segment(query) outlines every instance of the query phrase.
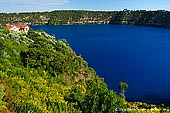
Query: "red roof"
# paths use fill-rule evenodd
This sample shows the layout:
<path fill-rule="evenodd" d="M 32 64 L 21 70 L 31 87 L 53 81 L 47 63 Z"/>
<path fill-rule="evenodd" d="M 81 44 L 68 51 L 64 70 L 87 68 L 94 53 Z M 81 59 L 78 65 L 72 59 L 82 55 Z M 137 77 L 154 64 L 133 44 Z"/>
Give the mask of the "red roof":
<path fill-rule="evenodd" d="M 10 29 L 14 27 L 13 25 L 10 25 L 6 26 L 6 28 Z"/>
<path fill-rule="evenodd" d="M 14 27 L 20 28 L 24 28 L 28 26 L 29 25 L 23 24 L 22 25 L 18 25 L 16 26 L 10 25 L 6 26 L 6 28 L 10 29 Z"/>
<path fill-rule="evenodd" d="M 16 26 L 18 28 L 24 28 L 28 26 L 25 24 Z"/>

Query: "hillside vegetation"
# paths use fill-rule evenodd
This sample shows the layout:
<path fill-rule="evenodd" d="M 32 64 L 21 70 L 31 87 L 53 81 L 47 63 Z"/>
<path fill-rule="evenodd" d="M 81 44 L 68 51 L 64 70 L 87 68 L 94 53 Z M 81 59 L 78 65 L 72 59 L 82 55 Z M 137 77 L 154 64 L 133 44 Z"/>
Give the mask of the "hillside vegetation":
<path fill-rule="evenodd" d="M 0 23 L 3 25 L 10 24 L 27 23 L 30 25 L 51 25 L 70 24 L 120 24 L 137 25 L 148 26 L 157 27 L 170 28 L 170 13 L 169 11 L 161 10 L 154 11 L 138 10 L 137 11 L 129 10 L 126 9 L 122 11 L 94 11 L 74 10 L 62 10 L 47 12 L 42 12 L 22 13 L 0 13 Z"/>
<path fill-rule="evenodd" d="M 64 39 L 60 40 L 55 40 L 55 37 L 49 35 L 42 31 L 36 31 L 30 30 L 28 34 L 22 33 L 17 33 L 6 29 L 0 26 L 0 109 L 2 113 L 8 112 L 17 113 L 112 113 L 117 108 L 125 108 L 123 100 L 113 91 L 108 89 L 103 79 L 98 77 L 93 69 L 88 66 L 87 62 L 83 60 L 82 56 L 77 56 L 75 52 L 71 49 L 68 43 Z"/>
<path fill-rule="evenodd" d="M 23 13 L 12 13 L 6 14 L 8 13 L 0 13 L 0 22 L 2 25 L 9 24 L 26 23 L 27 23 L 30 25 L 51 25 L 68 24 L 105 24 L 109 23 L 109 19 L 112 17 L 113 13 L 113 12 L 98 11 L 94 11 L 74 10 L 60 10 L 58 11 L 45 12 L 41 12 Z"/>
<path fill-rule="evenodd" d="M 146 26 L 157 27 L 170 28 L 170 13 L 169 11 L 161 10 L 153 11 L 139 10 L 135 11 L 129 10 L 124 10 L 122 11 L 116 12 L 116 13 L 110 20 L 110 24 L 122 24 L 135 25 Z"/>

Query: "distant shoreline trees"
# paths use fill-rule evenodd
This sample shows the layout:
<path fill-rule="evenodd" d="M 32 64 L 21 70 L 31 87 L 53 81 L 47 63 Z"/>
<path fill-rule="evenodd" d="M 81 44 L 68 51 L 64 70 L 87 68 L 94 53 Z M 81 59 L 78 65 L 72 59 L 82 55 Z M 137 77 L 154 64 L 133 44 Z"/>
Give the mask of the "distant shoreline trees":
<path fill-rule="evenodd" d="M 29 25 L 54 25 L 73 24 L 122 24 L 133 25 L 148 26 L 155 27 L 170 28 L 170 13 L 169 11 L 161 10 L 152 11 L 140 10 L 132 11 L 134 10 L 128 10 L 126 9 L 122 11 L 95 11 L 75 10 L 62 10 L 47 12 L 41 12 L 21 13 L 0 13 L 0 24 L 4 25 L 11 24 L 27 23 Z"/>

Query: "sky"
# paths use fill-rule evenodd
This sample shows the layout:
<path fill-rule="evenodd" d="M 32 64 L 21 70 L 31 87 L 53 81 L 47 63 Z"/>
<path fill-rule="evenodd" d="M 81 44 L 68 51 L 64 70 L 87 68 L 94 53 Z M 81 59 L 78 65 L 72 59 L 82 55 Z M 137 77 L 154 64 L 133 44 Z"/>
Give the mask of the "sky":
<path fill-rule="evenodd" d="M 0 12 L 3 13 L 9 13 L 28 12 L 35 12 L 39 11 L 41 12 L 45 11 L 62 10 L 86 10 L 105 11 L 114 11 L 126 9 L 133 10 L 170 10 L 170 0 L 0 0 Z"/>

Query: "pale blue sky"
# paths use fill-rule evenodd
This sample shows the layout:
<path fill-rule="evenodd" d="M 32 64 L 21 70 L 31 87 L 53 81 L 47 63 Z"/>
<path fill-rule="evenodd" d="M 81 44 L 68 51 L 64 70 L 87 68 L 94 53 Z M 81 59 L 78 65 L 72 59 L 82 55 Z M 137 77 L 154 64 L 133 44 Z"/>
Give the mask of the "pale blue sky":
<path fill-rule="evenodd" d="M 82 10 L 104 10 L 108 11 L 128 9 L 132 10 L 136 10 L 140 9 L 145 10 L 170 10 L 170 0 L 0 0 L 0 12 L 27 12 L 44 11 L 61 10 L 65 9 Z"/>

